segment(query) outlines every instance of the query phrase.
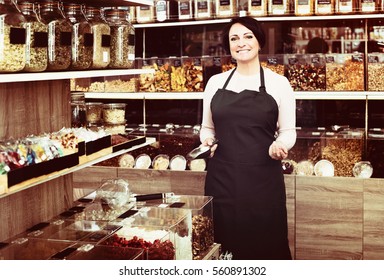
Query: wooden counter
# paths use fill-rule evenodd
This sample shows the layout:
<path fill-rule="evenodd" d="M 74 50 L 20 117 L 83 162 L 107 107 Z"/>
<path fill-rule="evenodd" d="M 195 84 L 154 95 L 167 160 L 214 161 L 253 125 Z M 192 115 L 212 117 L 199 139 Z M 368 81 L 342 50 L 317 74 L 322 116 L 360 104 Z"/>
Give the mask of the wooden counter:
<path fill-rule="evenodd" d="M 362 179 L 346 177 L 326 177 L 285 175 L 287 198 L 288 226 L 291 251 L 295 259 L 308 260 L 368 259 L 384 259 L 384 179 Z M 203 195 L 205 172 L 144 170 L 123 168 L 99 167 L 95 166 L 73 173 L 75 200 L 99 187 L 102 179 L 114 177 L 120 177 L 128 180 L 132 192 L 138 193 L 171 192 L 178 194 Z"/>

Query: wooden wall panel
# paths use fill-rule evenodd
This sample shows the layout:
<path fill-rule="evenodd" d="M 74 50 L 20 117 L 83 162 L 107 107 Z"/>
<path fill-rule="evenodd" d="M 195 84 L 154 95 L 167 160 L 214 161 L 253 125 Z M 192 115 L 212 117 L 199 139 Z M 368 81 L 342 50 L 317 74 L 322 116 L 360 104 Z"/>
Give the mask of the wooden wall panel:
<path fill-rule="evenodd" d="M 291 253 L 292 256 L 295 260 L 295 205 L 296 196 L 295 191 L 295 176 L 291 175 L 285 175 L 285 179 L 286 191 L 287 201 L 286 203 L 287 207 L 288 229 L 288 236 Z"/>
<path fill-rule="evenodd" d="M 50 219 L 72 206 L 73 199 L 72 184 L 72 175 L 66 175 L 43 184 L 26 189 L 4 197 L 0 198 L 0 219 L 1 223 L 0 230 L 0 241 L 3 241 L 25 231 L 27 229 L 36 224 Z"/>
<path fill-rule="evenodd" d="M 54 81 L 44 81 L 8 83 L 0 83 L 0 140 L 4 139 L 24 137 L 31 134 L 36 135 L 43 133 L 57 131 L 64 127 L 70 126 L 71 121 L 69 80 L 56 80 Z M 72 175 L 67 175 L 43 184 L 35 186 L 7 196 L 0 197 L 0 241 L 4 240 L 24 231 L 33 225 L 51 218 L 57 215 L 72 205 L 73 201 L 72 180 Z"/>
<path fill-rule="evenodd" d="M 371 179 L 367 180 L 364 180 L 364 238 L 364 259 L 371 260 L 384 260 L 384 184 L 382 179 Z"/>
<path fill-rule="evenodd" d="M 363 188 L 363 182 L 354 178 L 333 177 L 297 176 L 296 179 L 296 259 L 362 259 L 363 255 Z"/>
<path fill-rule="evenodd" d="M 53 81 L 41 81 L 21 83 L 0 83 L 0 139 L 23 137 L 32 134 L 36 135 L 45 132 L 57 131 L 65 126 L 70 126 L 70 100 L 69 81 L 65 80 Z"/>

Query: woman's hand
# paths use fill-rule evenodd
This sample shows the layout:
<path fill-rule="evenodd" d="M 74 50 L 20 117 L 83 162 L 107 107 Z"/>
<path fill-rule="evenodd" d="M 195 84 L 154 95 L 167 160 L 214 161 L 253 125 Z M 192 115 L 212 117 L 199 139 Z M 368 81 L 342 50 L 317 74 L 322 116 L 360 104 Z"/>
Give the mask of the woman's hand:
<path fill-rule="evenodd" d="M 200 145 L 203 146 L 210 146 L 211 148 L 211 152 L 210 157 L 213 157 L 214 153 L 217 148 L 218 145 L 217 144 L 213 144 L 215 140 L 212 138 L 208 138 Z"/>
<path fill-rule="evenodd" d="M 278 141 L 275 141 L 270 145 L 269 150 L 269 154 L 272 159 L 278 160 L 282 160 L 287 158 L 288 154 L 288 150 L 283 143 L 282 143 Z"/>

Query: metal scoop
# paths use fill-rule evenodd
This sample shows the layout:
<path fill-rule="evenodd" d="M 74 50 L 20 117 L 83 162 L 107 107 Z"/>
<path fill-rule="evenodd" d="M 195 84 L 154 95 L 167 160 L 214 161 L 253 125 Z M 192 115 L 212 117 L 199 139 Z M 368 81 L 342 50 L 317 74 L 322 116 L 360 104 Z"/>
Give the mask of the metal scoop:
<path fill-rule="evenodd" d="M 210 146 L 201 146 L 196 148 L 191 151 L 186 155 L 186 159 L 189 160 L 199 159 L 208 158 L 210 155 L 211 151 L 211 147 L 217 143 L 218 143 L 218 139 L 215 139 Z"/>

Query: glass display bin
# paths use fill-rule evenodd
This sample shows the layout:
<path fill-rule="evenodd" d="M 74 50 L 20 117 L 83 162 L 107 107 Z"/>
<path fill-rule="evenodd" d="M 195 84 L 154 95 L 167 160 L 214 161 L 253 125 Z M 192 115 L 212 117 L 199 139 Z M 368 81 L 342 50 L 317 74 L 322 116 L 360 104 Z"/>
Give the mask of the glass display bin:
<path fill-rule="evenodd" d="M 353 168 L 356 163 L 362 160 L 364 153 L 364 133 L 363 129 L 352 129 L 347 127 L 343 128 L 335 125 L 330 128 L 305 128 L 297 129 L 297 138 L 295 146 L 289 151 L 288 160 L 283 161 L 283 168 L 286 174 L 311 175 L 321 176 L 322 172 L 315 173 L 315 165 L 322 160 L 316 167 L 322 166 L 327 169 L 331 165 L 332 170 L 334 176 L 353 177 Z"/>
<path fill-rule="evenodd" d="M 285 75 L 288 79 L 291 85 L 295 91 L 320 91 L 326 89 L 326 70 L 325 59 L 324 55 L 320 54 L 296 54 L 292 55 L 287 55 L 284 57 L 285 61 Z"/>
<path fill-rule="evenodd" d="M 120 216 L 116 221 L 120 221 L 123 226 L 129 231 L 129 228 L 139 227 L 156 229 L 159 231 L 165 231 L 169 233 L 169 241 L 173 244 L 175 251 L 175 259 L 180 260 L 192 260 L 192 222 L 191 211 L 187 209 L 179 209 L 175 208 L 171 209 L 167 209 L 156 207 L 142 207 L 140 206 L 128 211 Z M 129 215 L 129 217 L 125 216 Z"/>
<path fill-rule="evenodd" d="M 172 159 L 176 160 L 176 162 L 184 157 L 194 148 L 200 145 L 199 135 L 200 127 L 199 125 L 179 125 L 170 123 L 165 125 L 155 124 L 143 124 L 136 126 L 126 126 L 126 132 L 133 136 L 142 136 L 153 137 L 157 140 L 154 144 L 143 147 L 122 155 L 96 164 L 96 165 L 101 166 L 128 167 L 135 167 L 135 160 L 139 158 L 146 158 L 146 168 L 152 167 L 152 164 L 156 157 L 160 155 L 164 155 L 170 160 L 169 170 L 172 166 Z M 184 170 L 190 167 L 189 162 L 185 162 L 185 166 Z M 180 170 L 180 165 L 178 165 L 177 170 Z"/>
<path fill-rule="evenodd" d="M 126 248 L 136 248 L 144 250 L 144 259 L 149 260 L 175 260 L 175 247 L 172 241 L 171 242 L 170 232 L 164 229 L 158 227 L 144 226 L 131 226 L 127 225 L 124 226 L 114 234 L 110 237 L 103 241 L 100 245 L 109 246 L 121 247 Z"/>
<path fill-rule="evenodd" d="M 212 196 L 186 195 L 173 195 L 171 196 L 167 196 L 163 199 L 143 201 L 144 202 L 137 202 L 138 206 L 142 205 L 144 207 L 156 207 L 171 210 L 175 207 L 183 209 L 187 209 L 191 211 L 192 219 L 192 247 L 193 259 L 202 259 L 212 247 L 214 243 L 213 226 L 213 219 Z"/>
<path fill-rule="evenodd" d="M 325 137 L 325 141 L 322 147 L 321 152 L 322 159 L 330 161 L 334 166 L 334 175 L 344 177 L 353 177 L 353 168 L 356 163 L 362 160 L 364 153 L 364 129 L 346 129 L 336 132 L 330 131 L 326 132 Z"/>
<path fill-rule="evenodd" d="M 384 160 L 383 162 L 384 156 L 384 128 L 372 128 L 368 130 L 367 143 L 367 155 L 366 159 L 371 163 L 373 168 L 373 172 L 372 177 L 377 178 L 384 178 Z"/>
<path fill-rule="evenodd" d="M 0 260 L 44 260 L 48 259 L 52 256 L 65 249 L 75 244 L 75 242 L 42 239 L 30 238 L 16 238 L 7 243 L 3 243 L 3 245 L 0 249 Z"/>
<path fill-rule="evenodd" d="M 110 93 L 119 92 L 117 93 L 124 92 L 130 93 L 137 92 L 139 87 L 139 81 L 137 75 L 117 75 L 115 76 L 102 77 L 90 78 L 75 78 L 71 79 L 71 91 L 96 92 L 104 93 L 105 92 Z"/>
<path fill-rule="evenodd" d="M 288 159 L 294 161 L 294 163 L 298 163 L 304 161 L 316 162 L 321 159 L 321 149 L 323 142 L 325 132 L 327 128 L 321 127 L 316 128 L 297 128 L 297 138 L 294 147 L 290 150 L 288 155 Z"/>
<path fill-rule="evenodd" d="M 81 220 L 77 215 L 78 220 L 74 220 L 75 216 L 74 215 L 66 218 L 60 216 L 47 223 L 41 223 L 23 233 L 18 236 L 20 238 L 27 238 L 44 239 L 64 241 L 79 241 L 93 243 L 97 243 L 108 237 L 122 226 L 102 221 L 91 221 Z"/>
<path fill-rule="evenodd" d="M 144 250 L 139 248 L 134 248 L 115 246 L 98 245 L 90 244 L 75 244 L 77 245 L 60 252 L 52 257 L 50 258 L 53 259 L 80 260 L 144 260 Z"/>

